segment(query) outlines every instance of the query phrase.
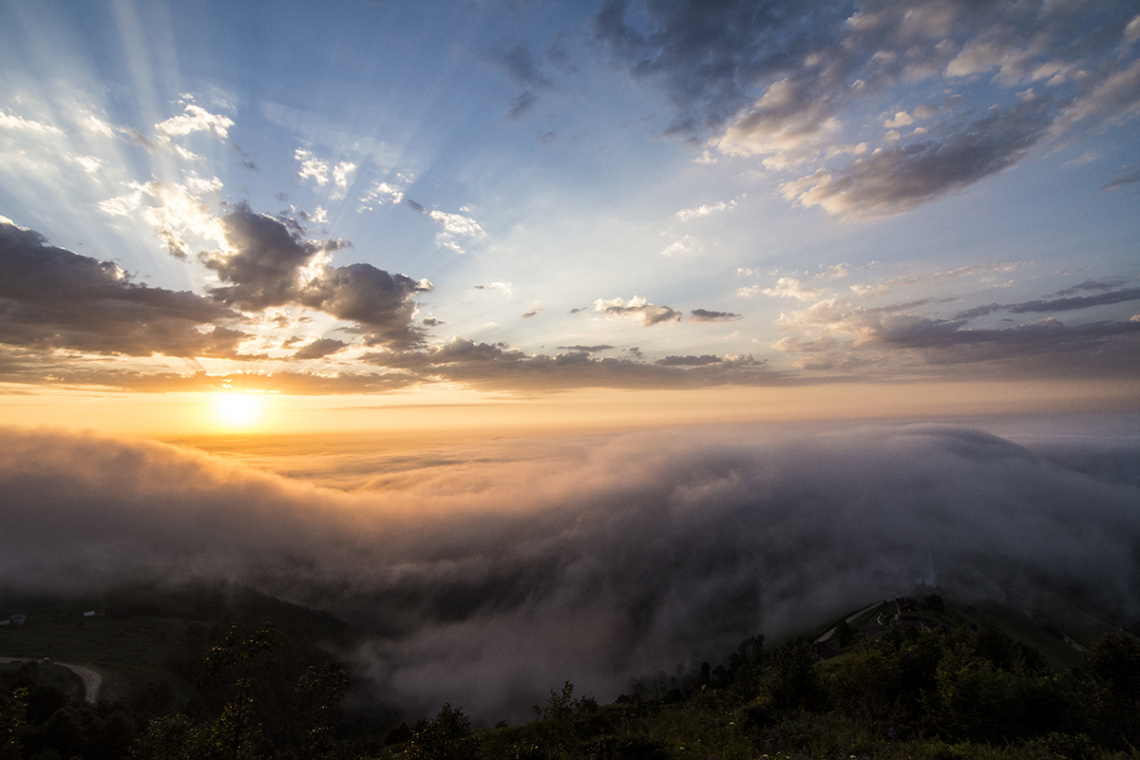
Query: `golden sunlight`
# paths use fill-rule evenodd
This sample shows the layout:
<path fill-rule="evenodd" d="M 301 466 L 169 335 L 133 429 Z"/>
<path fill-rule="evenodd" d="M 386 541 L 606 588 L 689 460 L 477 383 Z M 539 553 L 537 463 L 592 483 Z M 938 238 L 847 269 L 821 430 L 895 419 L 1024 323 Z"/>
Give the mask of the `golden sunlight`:
<path fill-rule="evenodd" d="M 222 392 L 214 394 L 213 401 L 215 422 L 226 428 L 236 430 L 244 430 L 257 426 L 262 416 L 264 405 L 262 395 L 243 392 Z"/>

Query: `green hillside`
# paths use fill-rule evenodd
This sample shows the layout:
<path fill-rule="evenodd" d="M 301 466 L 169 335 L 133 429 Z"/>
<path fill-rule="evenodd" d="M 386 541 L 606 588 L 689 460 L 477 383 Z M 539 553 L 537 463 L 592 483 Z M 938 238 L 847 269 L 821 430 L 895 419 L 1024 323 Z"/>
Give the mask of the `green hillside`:
<path fill-rule="evenodd" d="M 191 585 L 175 589 L 136 587 L 93 599 L 5 595 L 7 609 L 25 616 L 23 624 L 0 627 L 0 654 L 40 661 L 0 666 L 0 758 L 392 758 L 542 758 L 747 760 L 785 758 L 1113 758 L 1134 757 L 1140 723 L 1140 641 L 1060 602 L 1032 614 L 995 605 L 968 604 L 931 595 L 908 603 L 873 602 L 836 620 L 806 625 L 807 634 L 772 648 L 757 634 L 720 659 L 685 674 L 643 679 L 611 705 L 577 694 L 570 680 L 552 690 L 529 723 L 475 729 L 461 707 L 444 704 L 435 716 L 404 715 L 405 722 L 378 707 L 343 712 L 340 704 L 352 677 L 327 652 L 352 643 L 354 631 L 331 616 L 232 586 Z M 42 663 L 44 658 L 97 666 L 111 685 L 97 706 L 83 703 L 68 671 Z"/>

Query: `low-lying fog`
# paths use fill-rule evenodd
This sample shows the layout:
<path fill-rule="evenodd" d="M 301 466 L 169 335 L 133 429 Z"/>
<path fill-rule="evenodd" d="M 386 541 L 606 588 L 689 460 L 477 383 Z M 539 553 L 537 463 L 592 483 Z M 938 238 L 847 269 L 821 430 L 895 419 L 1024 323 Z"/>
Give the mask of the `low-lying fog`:
<path fill-rule="evenodd" d="M 138 440 L 12 429 L 0 431 L 0 571 L 8 582 L 30 588 L 103 586 L 121 579 L 225 578 L 338 614 L 370 633 L 346 658 L 382 693 L 413 713 L 433 713 L 447 700 L 481 721 L 522 718 L 567 678 L 583 693 L 608 701 L 629 688 L 632 677 L 721 657 L 746 635 L 762 632 L 770 641 L 864 603 L 914 590 L 915 583 L 935 581 L 951 594 L 998 598 L 1026 607 L 1043 588 L 1073 596 L 1118 623 L 1140 620 L 1140 437 L 1034 437 L 1030 448 L 965 426 L 869 426 L 780 432 L 734 427 L 645 432 L 524 442 L 505 440 L 398 456 L 332 456 L 303 479 L 272 474 L 197 450 Z"/>

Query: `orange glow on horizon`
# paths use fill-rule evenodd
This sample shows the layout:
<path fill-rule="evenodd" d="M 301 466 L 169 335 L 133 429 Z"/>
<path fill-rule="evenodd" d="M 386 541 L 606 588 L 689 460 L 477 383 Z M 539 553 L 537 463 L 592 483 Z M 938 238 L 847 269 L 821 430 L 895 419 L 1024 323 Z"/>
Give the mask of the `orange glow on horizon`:
<path fill-rule="evenodd" d="M 302 435 L 332 433 L 422 434 L 432 436 L 601 430 L 728 422 L 778 422 L 971 416 L 1110 410 L 1140 411 L 1140 382 L 939 382 L 904 384 L 841 384 L 787 387 L 728 387 L 680 390 L 635 390 L 585 389 L 526 396 L 439 386 L 372 396 L 295 396 L 241 392 L 148 394 L 68 390 L 30 390 L 25 386 L 0 389 L 0 424 L 93 429 L 103 433 L 137 435 L 168 440 L 188 436 L 251 435 Z"/>

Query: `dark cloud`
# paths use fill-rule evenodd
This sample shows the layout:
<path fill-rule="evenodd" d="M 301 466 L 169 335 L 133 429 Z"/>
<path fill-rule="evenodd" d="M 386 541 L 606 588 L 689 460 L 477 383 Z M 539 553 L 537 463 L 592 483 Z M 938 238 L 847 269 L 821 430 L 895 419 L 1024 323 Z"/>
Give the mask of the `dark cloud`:
<path fill-rule="evenodd" d="M 866 157 L 857 159 L 835 172 L 825 170 L 784 186 L 785 196 L 807 206 L 818 205 L 835 214 L 878 216 L 898 213 L 974 183 L 1011 166 L 1045 134 L 1050 124 L 1050 107 L 1047 99 L 1031 99 L 1008 109 L 992 109 L 987 115 L 960 127 L 898 147 L 881 149 Z"/>
<path fill-rule="evenodd" d="M 582 692 L 610 701 L 640 676 L 720 657 L 746 635 L 761 632 L 771 641 L 866 603 L 914 590 L 917 582 L 937 583 L 952 599 L 996 599 L 1027 610 L 1061 592 L 1118 625 L 1140 620 L 1140 491 L 1121 474 L 1140 456 L 1133 438 L 1081 449 L 1071 437 L 1047 460 L 1014 443 L 974 430 L 926 425 L 787 433 L 777 438 L 746 427 L 695 429 L 553 441 L 504 441 L 470 450 L 412 452 L 338 476 L 352 494 L 255 472 L 200 453 L 152 443 L 14 430 L 0 434 L 0 488 L 3 492 L 0 570 L 10 582 L 32 587 L 99 588 L 121 580 L 226 579 L 337 613 L 371 633 L 348 656 L 380 694 L 413 711 L 434 712 L 444 700 L 459 704 L 478 720 L 521 719 L 555 687 L 570 678 Z"/>
<path fill-rule="evenodd" d="M 740 314 L 702 309 L 695 309 L 690 311 L 690 316 L 694 322 L 719 322 L 740 320 L 741 316 Z"/>
<path fill-rule="evenodd" d="M 721 357 L 714 355 L 705 355 L 697 356 L 691 355 L 685 356 L 671 355 L 659 360 L 655 363 L 662 366 L 702 366 L 712 364 L 717 364 L 721 362 Z"/>
<path fill-rule="evenodd" d="M 238 344 L 250 336 L 227 326 L 241 316 L 225 306 L 187 291 L 177 292 L 134 283 L 117 265 L 48 245 L 39 233 L 0 223 L 0 343 L 38 349 L 65 349 L 94 353 L 145 356 L 156 354 L 181 357 L 204 356 L 238 358 Z"/>
<path fill-rule="evenodd" d="M 493 47 L 489 56 L 490 60 L 503 68 L 513 81 L 522 86 L 533 89 L 546 89 L 552 86 L 551 80 L 540 71 L 538 62 L 526 42 L 504 43 L 500 42 Z"/>
<path fill-rule="evenodd" d="M 953 319 L 969 319 L 997 312 L 1022 313 L 1041 313 L 1076 310 L 1111 304 L 1140 300 L 1140 287 L 1121 290 L 1104 292 L 1090 296 L 1075 296 L 1051 299 L 1041 299 L 1013 304 L 988 304 L 960 312 Z M 1095 283 L 1086 283 L 1083 287 L 1089 289 L 1098 289 Z M 1069 289 L 1065 292 L 1070 292 L 1075 289 Z"/>
<path fill-rule="evenodd" d="M 593 37 L 632 78 L 659 87 L 674 114 L 666 130 L 704 144 L 710 139 L 722 153 L 758 157 L 768 170 L 800 172 L 800 180 L 784 186 L 790 196 L 834 214 L 877 215 L 901 212 L 976 182 L 1023 160 L 1033 146 L 1047 140 L 1064 141 L 1135 118 L 1140 100 L 1140 65 L 1128 27 L 1135 17 L 1135 6 L 1123 0 L 1090 6 L 1040 2 L 944 0 L 787 3 L 764 0 L 728 0 L 711 4 L 694 0 L 608 0 L 592 21 Z M 1133 172 L 1107 187 L 1113 189 L 1131 181 Z M 969 117 L 993 106 L 993 114 Z"/>
<path fill-rule="evenodd" d="M 751 355 L 718 357 L 715 362 L 706 362 L 687 357 L 676 357 L 654 364 L 642 363 L 638 349 L 630 349 L 631 359 L 593 358 L 589 354 L 613 347 L 607 346 L 567 346 L 557 355 L 527 355 L 502 343 L 491 344 L 456 338 L 448 343 L 423 350 L 378 352 L 361 357 L 365 362 L 399 371 L 413 373 L 424 380 L 444 380 L 486 389 L 530 391 L 588 387 L 626 388 L 683 388 L 730 384 L 747 385 L 774 385 L 788 382 L 781 374 L 767 369 L 764 362 L 755 360 Z"/>
<path fill-rule="evenodd" d="M 232 249 L 230 253 L 216 251 L 199 254 L 203 264 L 216 272 L 225 285 L 212 288 L 210 293 L 220 301 L 244 310 L 253 311 L 294 303 L 297 299 L 300 271 L 321 253 L 335 251 L 343 245 L 334 241 L 315 243 L 305 240 L 284 221 L 254 213 L 244 203 L 222 219 L 227 241 Z"/>
<path fill-rule="evenodd" d="M 512 42 L 500 41 L 494 45 L 488 55 L 488 61 L 505 72 L 510 80 L 523 90 L 513 99 L 508 116 L 511 120 L 520 118 L 531 112 L 538 101 L 539 93 L 551 90 L 555 86 L 552 80 L 542 69 L 542 64 L 527 43 L 518 41 Z M 564 70 L 570 69 L 568 53 L 561 38 L 556 38 L 545 59 Z"/>
<path fill-rule="evenodd" d="M 1051 317 L 1034 323 L 1001 328 L 979 328 L 971 326 L 966 316 L 981 316 L 996 310 L 989 305 L 948 319 L 924 317 L 909 310 L 923 301 L 867 309 L 840 298 L 827 298 L 802 311 L 780 317 L 785 327 L 802 331 L 800 336 L 787 335 L 772 347 L 795 354 L 799 368 L 825 370 L 873 370 L 874 366 L 889 367 L 894 373 L 903 367 L 998 378 L 1128 378 L 1140 368 L 1140 319 L 1108 320 L 1069 325 Z M 1080 297 L 1027 302 L 1024 311 L 1032 311 L 1054 301 L 1073 309 L 1094 305 Z M 1095 301 L 1105 294 L 1086 297 Z"/>
<path fill-rule="evenodd" d="M 1132 378 L 1140 371 L 1140 321 L 1104 321 L 1070 326 L 1051 318 L 1042 322 L 1003 329 L 967 329 L 961 322 L 921 319 L 879 331 L 873 339 L 876 344 L 890 348 L 914 350 L 929 364 L 969 364 L 973 372 L 984 372 L 988 364 L 1012 375 L 1034 377 L 1087 377 L 1094 373 L 1101 378 L 1113 377 Z"/>
<path fill-rule="evenodd" d="M 313 360 L 323 358 L 336 352 L 348 345 L 347 343 L 336 339 L 326 338 L 320 338 L 305 346 L 298 350 L 293 356 L 294 359 L 301 360 Z"/>
<path fill-rule="evenodd" d="M 735 0 L 714 3 L 649 0 L 639 3 L 608 0 L 591 22 L 594 39 L 608 49 L 614 62 L 626 69 L 635 78 L 659 82 L 676 114 L 667 131 L 692 136 L 720 128 L 755 98 L 759 87 L 766 79 L 796 70 L 807 51 L 829 44 L 846 15 L 847 4 L 791 4 L 775 1 Z"/>
<path fill-rule="evenodd" d="M 1069 296 L 1086 291 L 1101 292 L 1116 289 L 1125 282 L 1125 278 L 1111 278 L 1113 279 L 1096 281 L 1092 280 L 1087 280 L 1083 282 L 1056 292 L 1053 296 Z"/>
<path fill-rule="evenodd" d="M 319 264 L 318 257 L 344 247 L 341 241 L 310 242 L 283 221 L 253 212 L 244 204 L 223 218 L 227 241 L 232 250 L 227 253 L 217 251 L 201 254 L 203 264 L 217 272 L 224 284 L 211 289 L 211 295 L 226 304 L 253 311 L 273 306 L 300 305 L 323 311 L 340 319 L 357 323 L 356 333 L 364 334 L 369 343 L 416 344 L 422 339 L 419 329 L 412 324 L 416 308 L 412 297 L 433 288 L 426 280 L 417 281 L 403 274 L 392 274 L 363 262 L 335 268 Z M 311 269 L 306 280 L 302 270 Z"/>

